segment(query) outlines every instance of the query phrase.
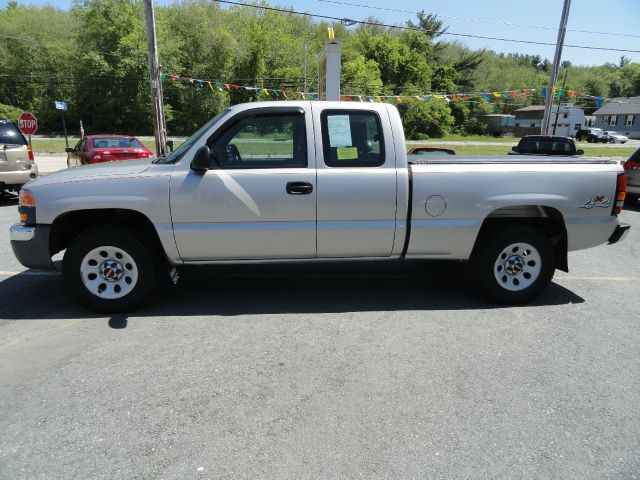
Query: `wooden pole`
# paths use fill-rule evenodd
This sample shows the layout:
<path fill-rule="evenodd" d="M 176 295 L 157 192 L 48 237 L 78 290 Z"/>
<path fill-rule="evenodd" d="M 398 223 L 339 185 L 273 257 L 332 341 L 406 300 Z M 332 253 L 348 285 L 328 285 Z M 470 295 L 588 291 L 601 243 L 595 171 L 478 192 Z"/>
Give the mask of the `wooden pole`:
<path fill-rule="evenodd" d="M 151 90 L 153 128 L 154 132 L 156 151 L 157 156 L 164 156 L 166 152 L 166 127 L 163 103 L 161 79 L 161 75 L 158 61 L 157 46 L 153 0 L 144 0 L 146 32 L 147 36 L 149 71 Z"/>
<path fill-rule="evenodd" d="M 545 103 L 545 107 L 541 129 L 541 135 L 548 135 L 551 121 L 551 112 L 553 104 L 553 88 L 557 81 L 561 60 L 568 19 L 571 0 L 564 0 L 564 4 L 559 28 L 553 65 L 547 89 L 547 93 Z"/>

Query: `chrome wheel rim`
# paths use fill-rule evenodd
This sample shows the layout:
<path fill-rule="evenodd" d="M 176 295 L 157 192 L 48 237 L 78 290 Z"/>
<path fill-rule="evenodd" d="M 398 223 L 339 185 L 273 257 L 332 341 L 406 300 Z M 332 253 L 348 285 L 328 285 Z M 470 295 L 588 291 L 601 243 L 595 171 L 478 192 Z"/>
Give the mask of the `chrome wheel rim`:
<path fill-rule="evenodd" d="M 138 267 L 132 256 L 122 249 L 114 246 L 100 246 L 89 251 L 84 257 L 81 263 L 80 270 L 82 281 L 87 290 L 98 297 L 111 300 L 124 297 L 134 289 L 138 280 Z"/>
<path fill-rule="evenodd" d="M 510 291 L 521 291 L 529 287 L 537 280 L 540 275 L 542 264 L 541 257 L 536 248 L 527 243 L 522 242 L 518 242 L 506 246 L 499 254 L 494 265 L 494 275 L 496 280 L 501 287 Z"/>

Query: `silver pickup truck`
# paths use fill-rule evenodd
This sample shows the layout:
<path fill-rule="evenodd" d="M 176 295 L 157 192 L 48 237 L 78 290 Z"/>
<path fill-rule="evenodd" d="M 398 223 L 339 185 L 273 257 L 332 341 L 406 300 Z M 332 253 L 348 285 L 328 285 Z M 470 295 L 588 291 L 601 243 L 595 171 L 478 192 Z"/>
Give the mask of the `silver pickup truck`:
<path fill-rule="evenodd" d="M 65 249 L 61 270 L 69 289 L 81 304 L 98 311 L 129 310 L 145 300 L 181 266 L 222 263 L 405 259 L 440 259 L 468 261 L 477 286 L 494 299 L 506 303 L 526 302 L 537 296 L 551 280 L 556 268 L 567 271 L 567 252 L 619 241 L 630 227 L 617 221 L 625 197 L 625 178 L 620 165 L 607 161 L 580 158 L 506 157 L 432 157 L 408 156 L 400 116 L 394 107 L 387 104 L 330 102 L 271 102 L 236 105 L 214 117 L 169 156 L 153 161 L 118 162 L 69 169 L 30 182 L 21 193 L 19 208 L 22 222 L 11 227 L 11 244 L 18 259 L 26 268 L 53 269 L 51 256 Z"/>

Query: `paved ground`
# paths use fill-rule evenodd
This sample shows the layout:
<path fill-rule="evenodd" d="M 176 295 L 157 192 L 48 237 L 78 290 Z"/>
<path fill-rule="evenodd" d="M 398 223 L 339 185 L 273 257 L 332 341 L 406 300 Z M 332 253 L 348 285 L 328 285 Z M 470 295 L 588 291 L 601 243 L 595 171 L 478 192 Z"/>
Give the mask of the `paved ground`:
<path fill-rule="evenodd" d="M 571 274 L 559 274 L 541 299 L 528 306 L 505 308 L 484 302 L 460 277 L 460 270 L 448 264 L 365 265 L 219 268 L 203 274 L 184 276 L 177 288 L 151 306 L 129 316 L 102 317 L 83 310 L 69 299 L 60 276 L 23 271 L 11 255 L 6 232 L 0 238 L 0 479 L 10 479 L 396 478 L 451 479 L 640 479 L 640 342 L 638 288 L 640 284 L 640 208 L 624 212 L 623 218 L 635 226 L 625 243 L 570 254 Z M 0 232 L 17 218 L 15 202 L 0 202 Z"/>

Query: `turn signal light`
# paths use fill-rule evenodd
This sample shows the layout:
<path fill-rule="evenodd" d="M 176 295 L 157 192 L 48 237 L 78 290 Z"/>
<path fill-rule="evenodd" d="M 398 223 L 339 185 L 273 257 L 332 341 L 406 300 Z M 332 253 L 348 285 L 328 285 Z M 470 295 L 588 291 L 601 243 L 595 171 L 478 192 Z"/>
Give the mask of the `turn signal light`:
<path fill-rule="evenodd" d="M 34 162 L 34 156 L 33 151 L 31 145 L 27 145 L 28 158 L 30 162 Z"/>
<path fill-rule="evenodd" d="M 19 207 L 36 207 L 36 200 L 34 195 L 30 191 L 25 189 L 21 189 L 19 196 Z"/>

